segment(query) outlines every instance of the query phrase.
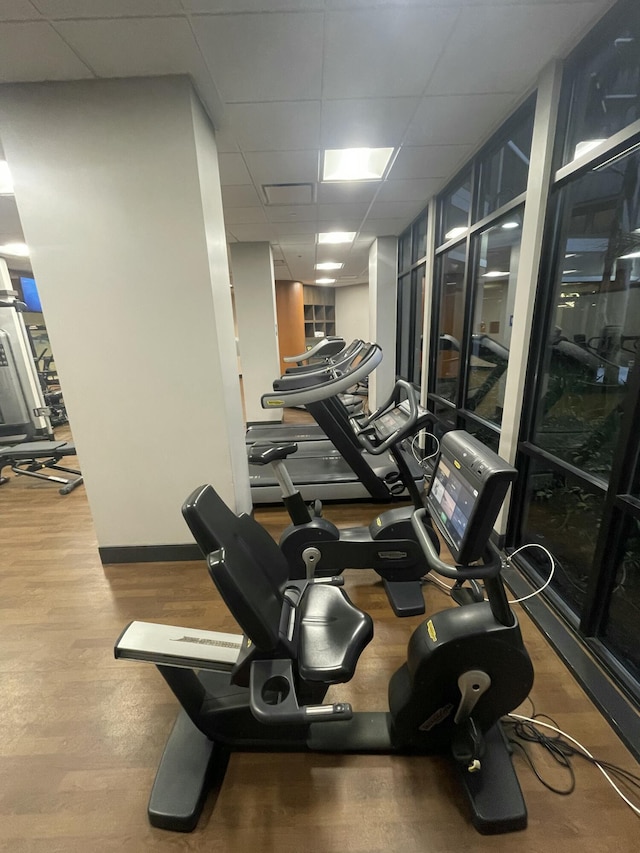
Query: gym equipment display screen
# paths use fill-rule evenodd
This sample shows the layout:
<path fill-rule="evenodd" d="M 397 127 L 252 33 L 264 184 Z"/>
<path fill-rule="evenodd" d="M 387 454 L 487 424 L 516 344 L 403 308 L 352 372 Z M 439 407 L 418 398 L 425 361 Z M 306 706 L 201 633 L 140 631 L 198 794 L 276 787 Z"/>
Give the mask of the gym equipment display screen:
<path fill-rule="evenodd" d="M 509 486 L 517 474 L 516 469 L 474 437 L 462 429 L 445 433 L 441 441 L 439 458 L 426 500 L 426 504 L 434 524 L 442 535 L 454 558 L 459 564 L 467 565 L 478 560 L 483 556 L 497 516 Z"/>
<path fill-rule="evenodd" d="M 438 464 L 431 489 L 432 509 L 438 513 L 439 521 L 446 531 L 455 550 L 459 551 L 464 539 L 478 494 L 478 490 L 465 481 L 452 465 L 441 458 Z"/>

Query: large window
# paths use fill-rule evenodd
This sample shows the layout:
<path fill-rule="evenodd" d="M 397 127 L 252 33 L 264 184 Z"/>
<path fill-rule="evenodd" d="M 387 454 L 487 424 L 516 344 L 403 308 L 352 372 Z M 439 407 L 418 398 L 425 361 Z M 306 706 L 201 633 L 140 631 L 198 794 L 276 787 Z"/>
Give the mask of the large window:
<path fill-rule="evenodd" d="M 522 193 L 526 191 L 530 158 L 534 115 L 532 110 L 527 110 L 522 120 L 514 122 L 512 129 L 481 160 L 479 168 L 480 172 L 479 183 L 477 219 L 481 219 L 492 213 Z"/>
<path fill-rule="evenodd" d="M 568 462 L 608 480 L 629 388 L 629 374 L 635 367 L 640 336 L 640 157 L 639 153 L 622 159 L 603 169 L 594 169 L 559 192 L 557 203 L 564 212 L 562 231 L 558 245 L 558 261 L 543 358 L 544 381 L 538 401 L 533 441 L 539 446 Z"/>
<path fill-rule="evenodd" d="M 440 397 L 453 403 L 457 402 L 461 360 L 461 350 L 463 341 L 464 307 L 464 286 L 466 266 L 465 252 L 467 244 L 463 243 L 440 257 L 439 293 L 438 342 L 436 360 L 435 393 Z"/>
<path fill-rule="evenodd" d="M 420 386 L 422 366 L 423 326 L 425 291 L 425 259 L 427 235 L 427 215 L 424 211 L 399 239 L 398 250 L 397 316 L 396 339 L 396 375 Z"/>
<path fill-rule="evenodd" d="M 506 373 L 508 364 L 521 236 L 522 212 L 518 210 L 509 213 L 507 217 L 474 237 L 475 272 L 473 286 L 472 326 L 467 358 L 467 375 L 464 408 L 499 426 L 502 419 Z"/>

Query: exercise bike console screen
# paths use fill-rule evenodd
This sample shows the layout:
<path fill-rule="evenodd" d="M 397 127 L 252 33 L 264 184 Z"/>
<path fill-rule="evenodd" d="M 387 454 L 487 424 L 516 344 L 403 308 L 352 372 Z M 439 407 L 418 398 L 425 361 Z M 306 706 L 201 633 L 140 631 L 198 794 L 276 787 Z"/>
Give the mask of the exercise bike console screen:
<path fill-rule="evenodd" d="M 481 558 L 510 484 L 516 477 L 518 471 L 468 433 L 460 429 L 445 434 L 441 441 L 438 462 L 425 503 L 435 525 L 444 538 L 454 558 L 459 564 L 466 565 Z"/>

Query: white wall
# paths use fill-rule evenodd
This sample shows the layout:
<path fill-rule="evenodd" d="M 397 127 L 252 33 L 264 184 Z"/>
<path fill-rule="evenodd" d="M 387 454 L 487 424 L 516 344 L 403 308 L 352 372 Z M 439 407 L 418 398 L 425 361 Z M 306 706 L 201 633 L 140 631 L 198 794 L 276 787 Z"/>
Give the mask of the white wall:
<path fill-rule="evenodd" d="M 383 404 L 392 392 L 395 382 L 396 315 L 397 309 L 397 248 L 398 242 L 396 237 L 378 237 L 372 245 L 369 254 L 369 290 L 370 334 L 373 340 L 381 346 L 383 353 L 383 361 L 370 377 L 369 388 L 369 405 L 372 410 Z"/>
<path fill-rule="evenodd" d="M 282 421 L 283 409 L 264 410 L 261 406 L 261 396 L 272 391 L 273 382 L 280 374 L 280 367 L 272 250 L 269 242 L 231 243 L 230 252 L 234 284 L 234 294 L 242 370 L 246 418 L 247 422 L 266 421 Z"/>
<path fill-rule="evenodd" d="M 369 283 L 364 283 L 336 288 L 335 293 L 336 335 L 342 336 L 348 344 L 354 339 L 358 338 L 368 341 L 370 337 L 369 318 Z"/>
<path fill-rule="evenodd" d="M 211 480 L 226 499 L 240 510 L 250 506 L 239 388 L 237 376 L 227 257 L 214 135 L 185 77 L 5 86 L 0 91 L 0 124 L 3 146 L 14 180 L 16 197 L 72 426 L 99 542 L 101 547 L 192 543 L 180 513 L 181 503 L 192 488 Z"/>

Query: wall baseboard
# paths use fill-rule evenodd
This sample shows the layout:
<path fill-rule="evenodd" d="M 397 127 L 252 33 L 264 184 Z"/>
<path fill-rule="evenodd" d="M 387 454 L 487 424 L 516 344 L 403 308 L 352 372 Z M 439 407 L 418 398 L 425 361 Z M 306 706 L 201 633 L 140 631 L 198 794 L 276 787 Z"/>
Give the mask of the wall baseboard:
<path fill-rule="evenodd" d="M 102 565 L 125 563 L 156 562 L 176 562 L 202 560 L 204 555 L 196 544 L 181 544 L 176 545 L 128 546 L 111 546 L 98 548 Z"/>

